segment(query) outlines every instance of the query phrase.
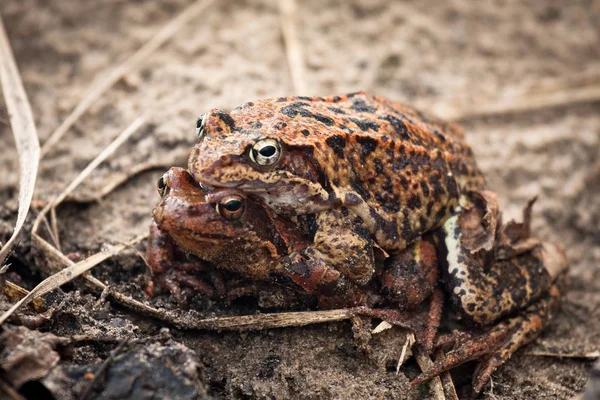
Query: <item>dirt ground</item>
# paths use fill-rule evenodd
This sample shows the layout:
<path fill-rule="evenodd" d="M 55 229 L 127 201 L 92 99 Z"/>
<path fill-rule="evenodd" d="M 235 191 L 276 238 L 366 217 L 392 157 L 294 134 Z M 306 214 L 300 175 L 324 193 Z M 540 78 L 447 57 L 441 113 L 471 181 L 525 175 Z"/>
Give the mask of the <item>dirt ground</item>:
<path fill-rule="evenodd" d="M 303 81 L 306 93 L 297 93 L 291 77 L 276 0 L 217 1 L 133 71 L 108 90 L 41 161 L 35 197 L 39 205 L 61 192 L 114 137 L 144 111 L 150 110 L 150 121 L 91 175 L 75 194 L 79 200 L 92 199 L 99 190 L 141 164 L 156 165 L 156 169 L 138 175 L 98 202 L 68 202 L 57 211 L 62 252 L 92 255 L 106 244 L 124 242 L 147 231 L 153 206 L 158 202 L 155 181 L 171 165 L 185 166 L 187 154 L 195 141 L 194 124 L 198 115 L 213 107 L 229 110 L 247 100 L 286 95 L 326 95 L 364 90 L 460 120 L 491 188 L 497 191 L 506 219 L 518 218 L 523 204 L 534 195 L 540 196 L 534 208 L 534 232 L 541 238 L 563 244 L 572 269 L 563 308 L 537 341 L 521 350 L 493 375 L 493 388 L 487 386 L 481 399 L 570 399 L 583 391 L 593 359 L 533 355 L 540 352 L 581 355 L 600 350 L 600 101 L 570 101 L 551 106 L 489 114 L 485 105 L 535 95 L 542 99 L 568 89 L 600 84 L 600 4 L 594 0 L 509 1 L 479 2 L 434 0 L 401 2 L 379 0 L 329 1 L 297 1 L 298 40 L 306 65 Z M 394 371 L 405 336 L 395 328 L 373 338 L 370 355 L 358 350 L 349 322 L 248 333 L 188 332 L 170 328 L 109 303 L 95 304 L 99 296 L 70 283 L 46 300 L 57 310 L 36 332 L 8 325 L 0 340 L 5 345 L 21 339 L 49 346 L 44 354 L 58 354 L 48 375 L 37 377 L 20 389 L 24 397 L 53 393 L 56 398 L 150 398 L 153 389 L 159 396 L 261 399 L 310 398 L 428 398 L 427 389 L 408 385 L 419 370 L 412 360 L 396 375 Z M 0 11 L 30 100 L 42 144 L 81 99 L 92 82 L 103 78 L 191 3 L 186 0 L 134 1 L 0 0 Z M 18 164 L 6 111 L 0 98 L 0 243 L 8 239 L 17 216 Z M 141 288 L 148 278 L 143 260 L 131 249 L 95 268 L 92 274 L 123 292 L 146 301 Z M 11 258 L 7 278 L 29 289 L 47 275 L 44 258 L 25 233 Z M 204 316 L 256 312 L 250 305 L 234 305 L 229 308 L 198 298 L 193 305 Z M 86 393 L 86 372 L 96 371 L 101 364 L 111 385 Z M 175 308 L 169 297 L 161 296 L 151 301 L 156 306 Z M 468 378 L 469 366 L 455 374 L 458 386 Z M 68 345 L 48 333 L 74 341 Z M 125 336 L 130 342 L 114 351 Z"/>

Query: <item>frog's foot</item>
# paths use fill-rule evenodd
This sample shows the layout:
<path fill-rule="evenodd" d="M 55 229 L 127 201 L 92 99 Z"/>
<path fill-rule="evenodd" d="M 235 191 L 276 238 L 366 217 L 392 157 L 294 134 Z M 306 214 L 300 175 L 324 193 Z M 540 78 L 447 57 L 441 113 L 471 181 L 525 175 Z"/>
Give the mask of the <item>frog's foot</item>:
<path fill-rule="evenodd" d="M 429 304 L 425 309 L 410 311 L 395 309 L 377 309 L 366 307 L 358 307 L 354 309 L 355 315 L 380 319 L 394 325 L 409 329 L 415 334 L 416 340 L 429 354 L 433 348 L 433 342 L 436 334 L 439 327 L 444 296 L 441 289 L 436 288 L 430 298 Z"/>
<path fill-rule="evenodd" d="M 216 293 L 215 289 L 208 285 L 196 276 L 190 273 L 180 270 L 172 269 L 164 273 L 153 277 L 154 281 L 161 287 L 168 290 L 175 298 L 177 302 L 181 305 L 187 304 L 187 297 L 185 293 L 182 289 L 182 286 L 187 286 L 199 292 L 203 295 L 210 298 L 215 297 Z"/>
<path fill-rule="evenodd" d="M 478 359 L 479 363 L 475 370 L 472 383 L 473 395 L 478 394 L 489 380 L 492 373 L 509 358 L 518 349 L 536 338 L 547 323 L 550 313 L 555 309 L 559 302 L 560 294 L 559 285 L 553 285 L 547 295 L 526 309 L 522 314 L 499 323 L 483 335 L 467 340 L 446 354 L 445 358 L 436 363 L 429 369 L 425 371 L 412 382 L 413 386 L 422 383 L 465 362 Z"/>

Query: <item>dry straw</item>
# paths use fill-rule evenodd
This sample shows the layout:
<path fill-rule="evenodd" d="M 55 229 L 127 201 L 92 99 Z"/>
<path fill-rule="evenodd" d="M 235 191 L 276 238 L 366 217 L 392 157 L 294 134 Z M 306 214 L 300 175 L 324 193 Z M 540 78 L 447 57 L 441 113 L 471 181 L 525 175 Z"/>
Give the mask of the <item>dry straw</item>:
<path fill-rule="evenodd" d="M 1 18 L 0 19 L 0 80 L 5 102 L 9 113 L 11 126 L 18 154 L 20 174 L 19 203 L 18 214 L 13 234 L 0 250 L 0 266 L 4 262 L 21 230 L 28 213 L 33 196 L 39 161 L 40 150 L 34 118 L 21 79 Z"/>

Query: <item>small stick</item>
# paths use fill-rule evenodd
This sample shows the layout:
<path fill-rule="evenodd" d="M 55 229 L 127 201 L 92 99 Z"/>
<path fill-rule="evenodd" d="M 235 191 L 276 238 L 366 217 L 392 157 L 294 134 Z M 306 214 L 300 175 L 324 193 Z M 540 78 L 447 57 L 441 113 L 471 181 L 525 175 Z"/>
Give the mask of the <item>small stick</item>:
<path fill-rule="evenodd" d="M 39 163 L 40 151 L 38 137 L 34 119 L 27 95 L 22 84 L 21 77 L 0 16 L 0 81 L 8 113 L 10 117 L 10 122 L 18 155 L 20 175 L 19 180 L 19 202 L 17 218 L 12 235 L 0 250 L 0 267 L 8 255 L 23 226 L 31 205 Z M 8 151 L 6 148 L 1 151 Z"/>
<path fill-rule="evenodd" d="M 2 291 L 10 300 L 15 301 L 21 300 L 23 298 L 30 292 L 27 290 L 9 281 L 5 281 L 4 285 L 2 287 Z M 43 312 L 45 309 L 44 302 L 42 299 L 36 298 L 32 302 L 33 309 L 37 312 Z"/>
<path fill-rule="evenodd" d="M 449 371 L 446 371 L 440 374 L 440 378 L 443 386 L 445 395 L 448 400 L 459 400 L 454 384 Z M 435 358 L 436 362 L 445 360 L 445 352 L 440 348 L 435 351 Z"/>
<path fill-rule="evenodd" d="M 444 392 L 444 388 L 440 376 L 434 376 L 429 383 L 430 392 L 433 398 L 437 400 L 445 400 L 446 398 Z M 418 364 L 423 372 L 430 369 L 433 365 L 433 362 L 423 349 L 419 347 L 415 352 L 415 357 Z"/>
<path fill-rule="evenodd" d="M 303 49 L 301 42 L 298 37 L 296 18 L 297 5 L 295 0 L 279 0 L 279 6 L 281 18 L 281 28 L 283 35 L 287 58 L 291 76 L 294 91 L 298 94 L 306 94 L 305 73 L 305 69 Z"/>
<path fill-rule="evenodd" d="M 12 400 L 26 400 L 25 397 L 21 396 L 14 388 L 2 379 L 0 379 L 0 389 L 6 393 Z"/>
<path fill-rule="evenodd" d="M 396 375 L 398 375 L 401 367 L 405 360 L 406 353 L 408 348 L 412 346 L 415 342 L 415 337 L 413 333 L 410 333 L 406 335 L 406 340 L 402 348 L 401 354 L 396 367 Z"/>
<path fill-rule="evenodd" d="M 57 249 L 62 252 L 61 246 L 60 243 L 60 239 L 57 222 L 56 211 L 56 207 L 52 207 L 50 210 L 50 219 L 52 231 L 52 236 L 55 242 Z"/>

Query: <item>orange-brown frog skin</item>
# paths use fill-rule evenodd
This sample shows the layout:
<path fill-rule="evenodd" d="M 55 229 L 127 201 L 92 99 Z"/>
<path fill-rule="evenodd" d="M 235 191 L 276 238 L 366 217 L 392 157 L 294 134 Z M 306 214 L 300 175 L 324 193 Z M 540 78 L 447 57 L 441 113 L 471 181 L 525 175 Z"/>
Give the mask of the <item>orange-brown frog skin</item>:
<path fill-rule="evenodd" d="M 312 213 L 345 205 L 362 218 L 382 248 L 400 250 L 447 219 L 458 202 L 462 190 L 481 190 L 484 181 L 458 126 L 429 118 L 410 108 L 364 93 L 322 98 L 295 97 L 270 99 L 246 103 L 229 113 L 212 109 L 202 120 L 202 138 L 192 151 L 189 160 L 189 168 L 198 182 L 221 187 L 234 187 L 260 197 L 278 213 Z M 282 148 L 282 154 L 276 165 L 262 167 L 253 162 L 251 156 L 253 145 L 264 137 L 276 140 Z"/>
<path fill-rule="evenodd" d="M 246 103 L 229 113 L 214 108 L 197 121 L 198 143 L 190 154 L 189 169 L 196 180 L 212 187 L 234 188 L 264 202 L 277 214 L 291 216 L 314 214 L 316 221 L 315 241 L 308 248 L 333 265 L 340 253 L 347 257 L 361 246 L 340 249 L 340 242 L 358 243 L 355 232 L 342 224 L 335 225 L 336 215 L 342 207 L 364 224 L 376 245 L 396 258 L 403 252 L 420 248 L 423 236 L 431 232 L 435 237 L 447 292 L 456 309 L 467 319 L 482 325 L 492 324 L 503 316 L 533 309 L 535 324 L 528 318 L 515 329 L 522 337 L 497 344 L 498 356 L 481 368 L 474 387 L 480 390 L 493 369 L 521 345 L 539 333 L 556 298 L 557 290 L 552 281 L 567 267 L 564 259 L 554 246 L 536 241 L 525 234 L 511 242 L 516 249 L 508 259 L 496 256 L 502 224 L 493 200 L 488 196 L 491 206 L 477 203 L 486 185 L 461 129 L 456 125 L 425 116 L 416 110 L 367 93 L 361 92 L 347 95 L 327 97 L 283 97 Z M 343 272 L 357 285 L 368 285 L 376 269 L 363 261 L 355 270 L 350 264 Z M 465 231 L 476 231 L 480 228 L 491 238 L 484 246 L 468 240 Z M 445 367 L 458 361 L 450 357 Z M 491 214 L 498 223 L 489 223 Z"/>
<path fill-rule="evenodd" d="M 280 218 L 274 218 L 270 210 L 258 202 L 249 200 L 240 192 L 234 189 L 222 189 L 209 192 L 200 187 L 186 170 L 172 167 L 160 180 L 159 189 L 163 198 L 153 212 L 147 259 L 155 281 L 172 292 L 178 299 L 182 300 L 180 285 L 190 286 L 210 296 L 214 295 L 213 290 L 196 277 L 195 273 L 206 269 L 205 263 L 199 262 L 179 261 L 175 259 L 175 250 L 180 249 L 193 254 L 215 267 L 232 272 L 254 281 L 272 281 L 303 293 L 316 295 L 321 307 L 371 306 L 379 301 L 377 294 L 371 290 L 360 288 L 322 259 L 315 257 L 309 252 L 300 257 L 297 252 L 308 247 L 309 243 L 305 234 L 306 229 Z M 387 284 L 400 284 L 396 278 Z M 412 284 L 413 279 L 408 279 L 405 285 Z M 418 305 L 423 299 L 419 298 L 414 305 Z M 232 212 L 230 204 L 238 208 Z"/>

